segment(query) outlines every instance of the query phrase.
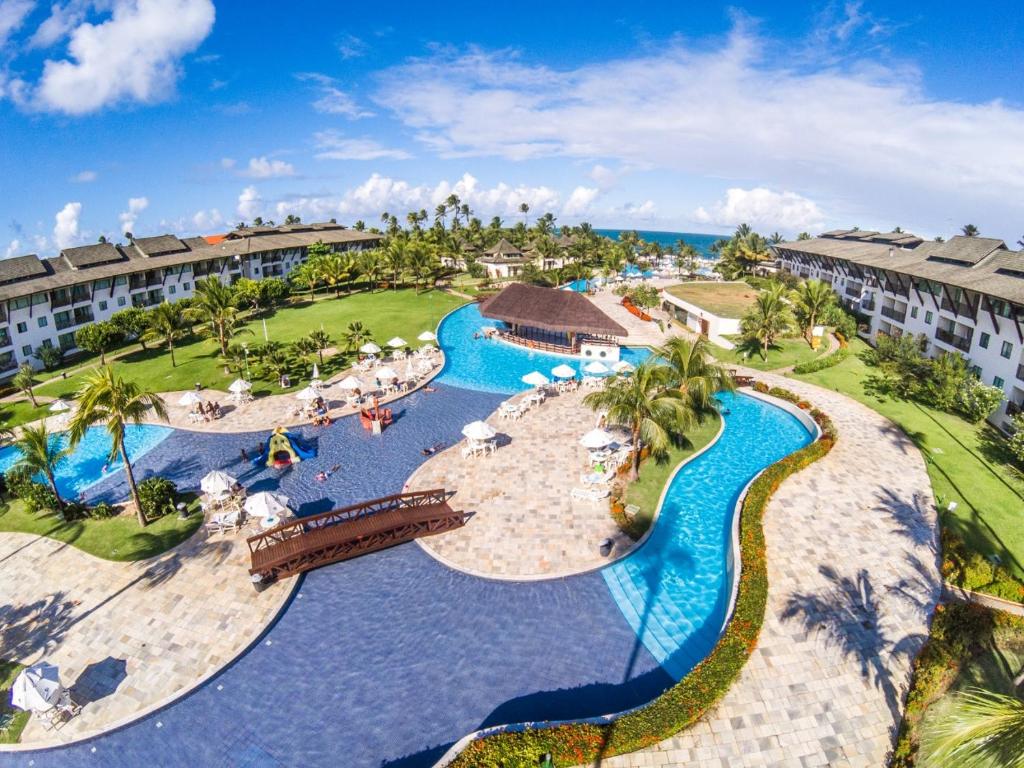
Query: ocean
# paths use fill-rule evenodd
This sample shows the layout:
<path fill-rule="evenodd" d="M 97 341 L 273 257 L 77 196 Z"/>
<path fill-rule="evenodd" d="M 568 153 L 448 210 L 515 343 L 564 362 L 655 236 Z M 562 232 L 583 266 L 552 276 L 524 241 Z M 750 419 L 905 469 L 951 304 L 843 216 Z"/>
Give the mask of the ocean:
<path fill-rule="evenodd" d="M 700 254 L 706 257 L 715 258 L 710 251 L 710 245 L 724 236 L 718 235 L 695 233 L 654 231 L 637 230 L 638 237 L 648 242 L 656 242 L 669 250 L 674 250 L 675 244 L 681 239 L 694 246 Z M 621 229 L 600 229 L 595 228 L 594 233 L 617 241 Z"/>

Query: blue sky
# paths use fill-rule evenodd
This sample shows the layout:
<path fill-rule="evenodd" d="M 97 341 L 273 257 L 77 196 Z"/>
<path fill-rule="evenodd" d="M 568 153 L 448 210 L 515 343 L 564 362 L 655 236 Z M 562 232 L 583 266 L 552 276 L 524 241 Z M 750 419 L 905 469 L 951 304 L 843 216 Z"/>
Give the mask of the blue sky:
<path fill-rule="evenodd" d="M 202 0 L 0 0 L 0 255 L 45 254 L 104 235 L 217 232 L 255 216 L 378 222 L 382 209 L 397 214 L 432 206 L 455 190 L 486 220 L 496 214 L 513 220 L 520 201 L 567 224 L 587 220 L 598 226 L 724 232 L 742 221 L 785 233 L 852 225 L 949 235 L 966 222 L 1014 243 L 1024 229 L 1024 16 L 1011 1 L 976 4 L 886 3 L 612 3 L 424 4 L 221 2 Z"/>

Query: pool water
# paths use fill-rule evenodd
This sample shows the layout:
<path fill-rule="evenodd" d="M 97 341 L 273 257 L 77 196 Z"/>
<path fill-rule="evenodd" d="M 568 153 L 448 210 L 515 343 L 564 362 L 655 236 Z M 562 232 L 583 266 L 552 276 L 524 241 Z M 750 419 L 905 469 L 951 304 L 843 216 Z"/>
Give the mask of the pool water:
<path fill-rule="evenodd" d="M 580 278 L 569 283 L 563 286 L 563 290 L 567 290 L 580 293 L 587 293 L 590 289 L 591 281 L 584 278 Z"/>
<path fill-rule="evenodd" d="M 645 278 L 652 278 L 654 274 L 653 270 L 642 270 L 634 264 L 629 264 L 619 273 L 625 277 L 635 277 L 639 276 Z"/>
<path fill-rule="evenodd" d="M 74 451 L 58 465 L 55 477 L 58 490 L 65 499 L 73 499 L 94 484 L 120 471 L 124 467 L 120 457 L 108 464 L 108 459 L 112 446 L 112 440 L 104 428 L 91 427 Z M 125 443 L 128 454 L 133 463 L 162 442 L 176 430 L 168 427 L 144 424 L 140 425 L 127 425 L 125 429 Z M 0 448 L 0 472 L 6 472 L 16 464 L 20 457 L 20 452 L 14 447 Z M 67 445 L 67 433 L 52 435 L 52 440 L 57 441 L 63 447 Z M 107 472 L 103 473 L 103 465 L 108 465 Z M 43 476 L 36 478 L 42 481 Z"/>
<path fill-rule="evenodd" d="M 446 364 L 436 381 L 453 386 L 493 393 L 514 394 L 531 388 L 521 381 L 521 377 L 533 371 L 538 371 L 551 379 L 551 369 L 562 364 L 568 364 L 580 373 L 583 365 L 590 361 L 577 357 L 535 351 L 495 339 L 486 339 L 479 333 L 483 327 L 499 327 L 501 322 L 481 317 L 477 304 L 471 303 L 449 314 L 439 328 L 439 343 L 445 352 Z M 638 347 L 623 347 L 620 357 L 636 366 L 651 355 L 650 349 Z M 474 332 L 481 336 L 474 340 Z"/>
<path fill-rule="evenodd" d="M 716 444 L 683 467 L 670 483 L 661 512 L 647 541 L 636 552 L 601 572 L 620 609 L 646 647 L 672 677 L 679 680 L 712 650 L 722 631 L 729 607 L 734 570 L 731 536 L 735 506 L 746 485 L 759 471 L 813 441 L 813 436 L 794 416 L 779 408 L 742 394 L 722 394 L 725 428 Z"/>

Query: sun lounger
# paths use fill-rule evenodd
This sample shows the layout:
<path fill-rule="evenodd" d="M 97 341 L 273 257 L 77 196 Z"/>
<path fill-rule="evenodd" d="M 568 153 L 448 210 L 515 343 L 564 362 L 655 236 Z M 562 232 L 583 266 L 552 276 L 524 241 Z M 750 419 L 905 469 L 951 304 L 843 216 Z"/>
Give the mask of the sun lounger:
<path fill-rule="evenodd" d="M 226 533 L 236 531 L 241 527 L 242 519 L 242 514 L 240 510 L 235 509 L 213 515 L 210 521 L 207 522 L 204 527 L 211 533 Z"/>
<path fill-rule="evenodd" d="M 610 489 L 606 487 L 595 487 L 593 488 L 574 488 L 571 492 L 571 497 L 574 499 L 588 501 L 599 501 L 607 498 L 610 494 Z"/>

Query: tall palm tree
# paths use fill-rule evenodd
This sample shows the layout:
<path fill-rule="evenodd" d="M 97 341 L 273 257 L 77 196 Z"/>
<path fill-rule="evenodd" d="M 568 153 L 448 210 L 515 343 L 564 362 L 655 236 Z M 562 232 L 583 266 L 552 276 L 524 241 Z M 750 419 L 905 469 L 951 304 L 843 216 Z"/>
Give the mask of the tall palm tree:
<path fill-rule="evenodd" d="M 635 481 L 639 476 L 640 450 L 645 445 L 653 455 L 663 455 L 670 445 L 681 442 L 685 431 L 693 427 L 697 421 L 696 416 L 679 390 L 670 388 L 671 372 L 667 366 L 646 360 L 628 377 L 615 377 L 609 380 L 601 390 L 588 394 L 583 402 L 592 409 L 606 411 L 607 424 L 624 426 L 630 431 L 634 448 L 632 457 L 631 478 Z"/>
<path fill-rule="evenodd" d="M 139 523 L 144 526 L 148 523 L 139 498 L 137 486 L 125 444 L 125 427 L 128 422 L 140 425 L 150 407 L 157 418 L 167 422 L 167 412 L 162 398 L 154 392 L 140 388 L 135 382 L 128 381 L 117 375 L 110 366 L 104 366 L 87 374 L 77 396 L 80 405 L 69 423 L 70 450 L 74 449 L 85 436 L 89 427 L 95 424 L 103 423 L 113 443 L 110 455 L 111 462 L 119 455 L 123 461 L 130 493 L 135 506 Z"/>
<path fill-rule="evenodd" d="M 320 364 L 322 365 L 324 361 L 323 356 L 324 351 L 331 346 L 332 341 L 328 333 L 323 329 L 313 331 L 309 334 L 309 338 L 315 346 L 317 352 L 319 357 Z"/>
<path fill-rule="evenodd" d="M 991 766 L 1005 766 L 1009 768 L 1024 766 L 1024 700 L 1014 695 L 974 688 L 955 695 L 952 710 L 926 727 L 926 742 L 930 741 L 932 746 L 928 750 L 929 764 L 956 766 L 960 768 L 987 768 Z"/>
<path fill-rule="evenodd" d="M 762 358 L 766 360 L 769 349 L 778 337 L 793 327 L 794 320 L 791 312 L 784 299 L 784 287 L 780 284 L 759 294 L 753 307 L 741 321 L 741 330 L 745 338 L 751 341 L 757 341 L 760 345 Z"/>
<path fill-rule="evenodd" d="M 377 282 L 380 277 L 380 273 L 383 268 L 380 249 L 376 248 L 372 248 L 359 254 L 359 259 L 356 266 L 360 276 L 370 284 L 370 293 L 373 293 L 373 289 L 377 287 Z"/>
<path fill-rule="evenodd" d="M 416 247 L 410 247 L 408 250 L 406 265 L 413 278 L 415 287 L 418 294 L 420 282 L 432 273 L 434 269 L 435 260 L 432 254 L 427 251 L 422 245 L 416 245 Z"/>
<path fill-rule="evenodd" d="M 980 233 L 978 227 L 972 224 L 965 224 L 961 229 L 963 235 L 969 237 L 977 237 Z"/>
<path fill-rule="evenodd" d="M 240 333 L 252 333 L 251 330 L 243 328 L 234 301 L 233 293 L 230 287 L 224 284 L 216 277 L 211 276 L 195 283 L 195 300 L 194 307 L 206 323 L 205 333 L 217 339 L 222 356 L 227 356 L 227 349 L 231 338 Z"/>
<path fill-rule="evenodd" d="M 520 204 L 518 209 L 520 213 L 522 213 L 524 217 L 524 221 L 523 222 L 524 226 L 528 226 L 528 213 L 531 207 L 525 202 Z"/>
<path fill-rule="evenodd" d="M 442 227 L 444 227 L 446 223 L 446 218 L 448 211 L 447 205 L 442 204 L 438 204 L 435 209 L 434 217 L 436 222 L 440 222 Z"/>
<path fill-rule="evenodd" d="M 68 448 L 61 448 L 58 439 L 49 433 L 44 422 L 37 425 L 27 425 L 23 427 L 20 434 L 13 444 L 21 455 L 15 467 L 26 469 L 34 475 L 42 473 L 55 497 L 59 509 L 63 509 L 65 503 L 61 496 L 56 483 L 55 474 L 57 468 L 70 452 Z"/>
<path fill-rule="evenodd" d="M 792 294 L 796 310 L 796 315 L 800 323 L 806 341 L 813 349 L 813 330 L 819 319 L 823 318 L 830 309 L 836 305 L 836 298 L 831 286 L 820 280 L 813 279 L 802 282 Z"/>
<path fill-rule="evenodd" d="M 186 316 L 186 310 L 178 303 L 165 301 L 157 306 L 147 314 L 149 324 L 149 328 L 144 335 L 150 340 L 158 341 L 162 339 L 166 342 L 172 362 L 172 367 L 176 367 L 174 348 L 175 341 L 179 339 L 187 332 L 191 325 Z"/>
<path fill-rule="evenodd" d="M 21 364 L 17 372 L 11 381 L 12 385 L 19 390 L 28 395 L 33 407 L 38 407 L 33 388 L 37 382 L 34 377 L 34 370 L 30 364 L 26 362 Z"/>
<path fill-rule="evenodd" d="M 343 336 L 347 352 L 352 352 L 356 350 L 361 346 L 372 339 L 372 334 L 369 329 L 365 328 L 361 321 L 354 321 L 349 323 L 348 327 Z"/>
<path fill-rule="evenodd" d="M 404 240 L 396 238 L 392 238 L 385 249 L 383 258 L 387 269 L 391 271 L 393 278 L 393 287 L 397 291 L 399 279 L 406 265 L 407 257 L 407 246 Z"/>
<path fill-rule="evenodd" d="M 710 343 L 706 337 L 699 337 L 695 340 L 677 336 L 667 341 L 658 351 L 658 356 L 665 360 L 671 372 L 670 386 L 678 389 L 687 398 L 690 408 L 698 419 L 715 410 L 714 394 L 721 391 L 733 391 L 735 387 L 734 380 L 725 367 L 717 362 L 708 351 Z"/>

